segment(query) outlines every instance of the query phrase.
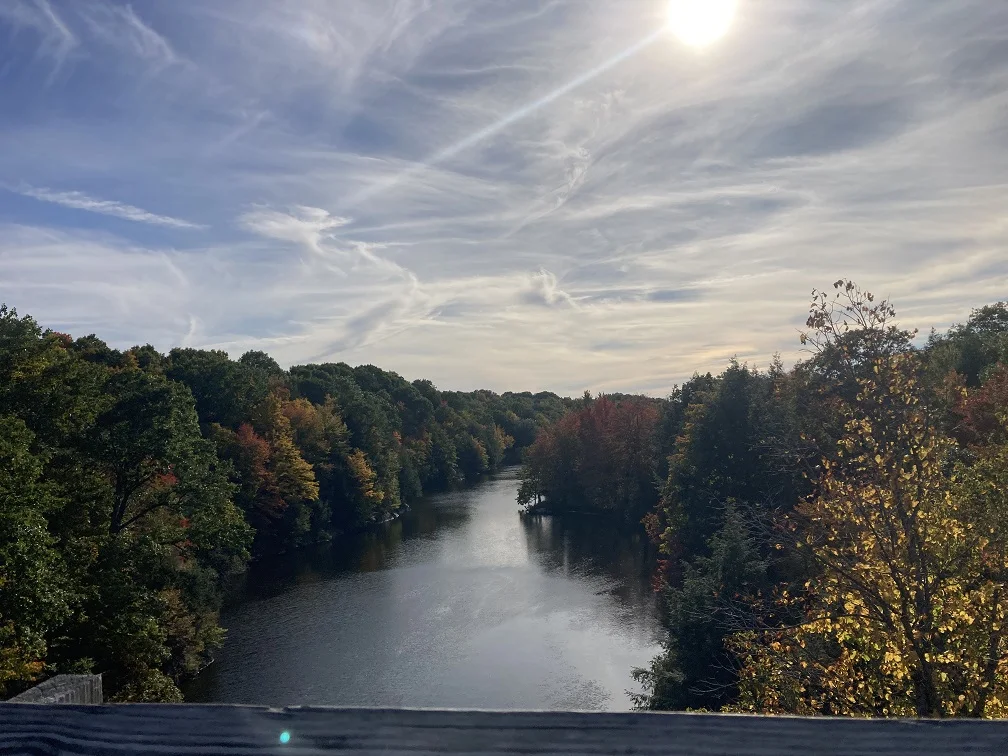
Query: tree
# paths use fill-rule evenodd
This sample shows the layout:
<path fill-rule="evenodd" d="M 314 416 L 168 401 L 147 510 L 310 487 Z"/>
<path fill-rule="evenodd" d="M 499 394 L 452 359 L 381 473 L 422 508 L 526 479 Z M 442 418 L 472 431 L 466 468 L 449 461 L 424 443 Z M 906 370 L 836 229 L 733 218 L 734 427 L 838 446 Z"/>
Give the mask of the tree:
<path fill-rule="evenodd" d="M 797 619 L 774 627 L 758 627 L 734 636 L 729 643 L 740 663 L 738 708 L 745 711 L 898 716 L 1004 716 L 1006 655 L 1002 638 L 1008 570 L 1004 450 L 988 451 L 974 464 L 955 460 L 955 441 L 945 436 L 923 386 L 921 361 L 912 351 L 892 352 L 887 341 L 860 334 L 859 346 L 875 344 L 874 352 L 862 350 L 856 363 L 848 352 L 841 359 L 852 367 L 857 390 L 844 407 L 845 429 L 834 453 L 824 456 L 818 491 L 785 517 L 781 547 L 791 545 L 810 562 L 812 574 L 801 591 L 780 590 L 777 616 Z M 854 302 L 857 312 L 869 311 L 867 295 Z M 813 327 L 835 332 L 829 322 L 809 320 Z M 881 323 L 869 313 L 865 330 Z"/>
<path fill-rule="evenodd" d="M 55 507 L 52 490 L 43 480 L 44 463 L 31 449 L 34 436 L 20 419 L 0 416 L 0 699 L 16 691 L 17 687 L 33 680 L 45 670 L 48 630 L 65 620 L 71 611 L 71 598 L 65 564 L 47 527 L 46 515 Z"/>
<path fill-rule="evenodd" d="M 672 395 L 659 433 L 672 440 L 661 500 L 644 521 L 651 537 L 659 547 L 660 557 L 654 580 L 665 608 L 667 635 L 662 654 L 636 674 L 646 689 L 635 705 L 653 709 L 717 709 L 737 699 L 736 674 L 724 640 L 742 628 L 764 621 L 765 608 L 759 596 L 781 579 L 790 579 L 790 567 L 771 558 L 774 551 L 765 523 L 777 512 L 790 508 L 803 492 L 802 473 L 808 451 L 801 446 L 800 434 L 807 410 L 804 381 L 776 367 L 764 374 L 733 361 L 720 376 L 696 376 Z"/>
<path fill-rule="evenodd" d="M 651 527 L 662 553 L 670 559 L 669 567 L 676 573 L 680 555 L 705 554 L 709 538 L 721 528 L 729 501 L 770 510 L 793 503 L 800 494 L 803 452 L 797 446 L 800 430 L 796 407 L 799 400 L 790 382 L 733 362 L 719 377 L 697 376 L 674 398 L 673 409 L 681 424 L 668 458 L 668 473 Z"/>
<path fill-rule="evenodd" d="M 94 334 L 76 339 L 71 346 L 72 351 L 85 361 L 111 368 L 123 367 L 126 365 L 123 354 L 117 350 L 111 348 Z"/>
<path fill-rule="evenodd" d="M 148 344 L 141 346 L 135 346 L 126 353 L 131 356 L 136 366 L 147 373 L 153 374 L 164 375 L 165 359 L 152 345 Z"/>
<path fill-rule="evenodd" d="M 998 364 L 989 374 L 987 380 L 978 388 L 967 393 L 962 391 L 956 392 L 960 398 L 953 412 L 956 421 L 953 433 L 960 442 L 974 447 L 1004 443 L 1008 438 L 1005 433 L 1004 414 L 1008 409 L 1008 365 Z"/>
<path fill-rule="evenodd" d="M 273 358 L 264 352 L 255 350 L 251 350 L 243 354 L 237 362 L 254 372 L 275 380 L 282 384 L 285 381 L 286 373 Z"/>
<path fill-rule="evenodd" d="M 893 358 L 913 349 L 912 340 L 917 332 L 901 329 L 895 322 L 896 310 L 888 300 L 875 301 L 875 296 L 848 279 L 840 279 L 833 284 L 834 294 L 832 298 L 824 291 L 813 290 L 811 304 L 806 324 L 808 330 L 800 334 L 801 343 L 809 347 L 814 354 L 812 362 L 823 377 L 831 380 L 846 398 L 851 399 L 851 392 L 857 390 L 859 380 L 867 379 L 874 368 L 887 366 L 886 358 Z"/>
<path fill-rule="evenodd" d="M 106 694 L 113 700 L 181 700 L 180 683 L 197 672 L 224 637 L 216 619 L 226 577 L 245 568 L 255 531 L 257 553 L 281 551 L 394 517 L 404 499 L 461 483 L 460 463 L 472 476 L 503 463 L 513 440 L 508 429 L 522 422 L 530 435 L 565 409 L 564 401 L 550 394 L 504 398 L 487 391 L 441 393 L 428 381 L 410 382 L 373 366 L 309 365 L 286 371 L 264 352 L 247 352 L 236 362 L 220 351 L 175 349 L 166 358 L 148 344 L 120 353 L 93 335 L 80 338 L 44 330 L 32 319 L 0 305 L 0 693 L 15 691 L 42 673 L 104 671 Z"/>
<path fill-rule="evenodd" d="M 312 466 L 304 460 L 294 441 L 294 433 L 290 419 L 285 411 L 285 402 L 274 393 L 270 393 L 259 406 L 256 413 L 259 425 L 272 445 L 271 466 L 279 496 L 286 502 L 298 501 L 302 502 L 316 500 L 319 494 L 319 489 Z"/>
<path fill-rule="evenodd" d="M 658 402 L 640 397 L 624 397 L 617 401 L 601 395 L 590 402 L 581 402 L 578 409 L 569 413 L 542 431 L 525 455 L 518 502 L 524 506 L 545 499 L 551 509 L 587 510 L 614 514 L 635 526 L 656 501 L 657 431 L 659 417 Z"/>
<path fill-rule="evenodd" d="M 347 458 L 347 462 L 351 475 L 352 486 L 351 493 L 352 510 L 356 513 L 356 523 L 366 523 L 373 520 L 374 514 L 383 501 L 385 493 L 377 486 L 378 476 L 369 464 L 363 452 L 355 449 Z"/>
<path fill-rule="evenodd" d="M 652 710 L 719 709 L 737 698 L 736 677 L 731 655 L 725 645 L 725 639 L 735 630 L 751 621 L 757 594 L 770 585 L 769 566 L 762 547 L 745 516 L 732 504 L 726 510 L 722 527 L 708 541 L 708 555 L 700 555 L 684 563 L 682 579 L 674 590 L 666 590 L 664 620 L 668 632 L 663 651 L 648 667 L 633 670 L 634 679 L 644 686 L 644 693 L 633 696 L 635 708 Z"/>
<path fill-rule="evenodd" d="M 501 426 L 495 424 L 487 428 L 485 446 L 487 452 L 488 462 L 489 469 L 496 469 L 504 460 L 505 456 L 514 443 L 514 438 L 508 435 Z"/>
<path fill-rule="evenodd" d="M 257 434 L 250 424 L 243 422 L 235 432 L 215 424 L 211 428 L 211 437 L 216 445 L 217 453 L 231 464 L 233 480 L 237 487 L 235 500 L 245 514 L 246 519 L 260 532 L 268 528 L 270 522 L 279 518 L 285 505 L 284 501 L 280 498 L 268 467 L 272 451 L 268 440 Z"/>
<path fill-rule="evenodd" d="M 261 403 L 269 392 L 269 373 L 268 366 L 264 369 L 264 361 L 254 356 L 249 359 L 248 364 L 230 360 L 226 352 L 190 349 L 174 349 L 169 353 L 166 374 L 170 379 L 184 384 L 192 391 L 200 421 L 205 425 L 216 423 L 232 429 L 250 417 L 253 409 Z"/>
<path fill-rule="evenodd" d="M 104 387 L 108 400 L 83 444 L 83 451 L 110 480 L 112 488 L 107 530 L 114 535 L 138 523 L 156 510 L 170 505 L 174 498 L 169 491 L 178 479 L 173 470 L 186 456 L 207 451 L 201 439 L 191 396 L 185 388 L 176 383 L 134 369 L 111 374 Z"/>
<path fill-rule="evenodd" d="M 62 334 L 44 332 L 30 316 L 18 317 L 16 311 L 0 304 L 0 413 L 20 418 L 35 435 L 35 445 L 47 451 L 56 451 L 67 446 L 90 426 L 101 405 L 93 400 L 99 395 L 108 372 L 103 367 L 80 360 L 71 350 L 72 339 Z"/>
<path fill-rule="evenodd" d="M 973 311 L 966 324 L 953 326 L 943 335 L 932 334 L 928 344 L 927 364 L 933 381 L 937 382 L 953 370 L 963 377 L 968 388 L 976 388 L 984 381 L 989 371 L 999 362 L 1008 363 L 1008 302 L 999 302 Z"/>
<path fill-rule="evenodd" d="M 238 488 L 237 502 L 259 534 L 258 549 L 278 549 L 285 545 L 302 545 L 311 530 L 311 506 L 319 500 L 320 490 L 313 466 L 304 459 L 295 441 L 295 432 L 291 418 L 297 419 L 299 436 L 320 458 L 325 444 L 325 419 L 318 415 L 309 403 L 296 403 L 288 410 L 285 402 L 275 394 L 270 394 L 256 409 L 254 419 L 262 434 L 248 423 L 242 423 L 235 432 L 216 424 L 211 426 L 211 433 L 220 455 L 232 463 L 233 479 Z"/>
<path fill-rule="evenodd" d="M 474 480 L 489 469 L 489 458 L 485 447 L 482 442 L 467 433 L 463 433 L 456 437 L 456 447 L 459 469 L 463 476 L 468 480 Z"/>

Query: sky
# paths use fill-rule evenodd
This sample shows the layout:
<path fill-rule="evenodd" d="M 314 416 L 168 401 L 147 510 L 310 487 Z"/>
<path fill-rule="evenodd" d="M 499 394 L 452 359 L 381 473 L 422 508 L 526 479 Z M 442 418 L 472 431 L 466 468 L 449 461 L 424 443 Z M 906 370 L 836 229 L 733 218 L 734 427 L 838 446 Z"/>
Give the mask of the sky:
<path fill-rule="evenodd" d="M 927 331 L 965 320 L 972 309 L 1008 296 L 1008 2 L 992 0 L 738 0 L 727 34 L 705 46 L 685 44 L 669 25 L 668 0 L 140 0 L 0 0 L 0 300 L 60 332 L 98 335 L 117 348 L 143 344 L 270 352 L 283 366 L 322 361 L 369 363 L 449 389 L 624 391 L 663 395 L 698 371 L 721 371 L 732 358 L 765 368 L 777 352 L 788 365 L 803 356 L 798 339 L 812 291 L 845 276 L 895 303 L 902 325 Z"/>

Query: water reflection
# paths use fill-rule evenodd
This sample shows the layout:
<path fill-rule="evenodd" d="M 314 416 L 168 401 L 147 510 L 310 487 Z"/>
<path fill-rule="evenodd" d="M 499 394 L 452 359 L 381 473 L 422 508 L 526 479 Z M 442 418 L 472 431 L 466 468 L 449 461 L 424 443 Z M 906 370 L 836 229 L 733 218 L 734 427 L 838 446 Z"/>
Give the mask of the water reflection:
<path fill-rule="evenodd" d="M 222 617 L 230 636 L 217 661 L 187 693 L 192 700 L 279 705 L 295 704 L 488 708 L 627 709 L 631 667 L 645 664 L 656 651 L 657 624 L 654 597 L 649 588 L 650 557 L 646 538 L 617 531 L 607 523 L 567 518 L 519 518 L 515 498 L 517 482 L 511 472 L 466 491 L 431 498 L 379 532 L 338 541 L 331 546 L 257 565 L 249 574 L 241 600 L 227 609 Z"/>
<path fill-rule="evenodd" d="M 274 557 L 254 563 L 232 589 L 229 605 L 279 595 L 295 585 L 336 578 L 343 574 L 379 571 L 390 567 L 401 554 L 400 550 L 403 540 L 430 537 L 436 534 L 444 536 L 463 527 L 471 516 L 462 492 L 419 501 L 405 516 L 374 530 L 338 538 L 330 543 Z"/>
<path fill-rule="evenodd" d="M 615 526 L 606 519 L 577 516 L 554 515 L 541 517 L 525 516 L 521 518 L 529 551 L 545 570 L 558 572 L 569 578 L 607 578 L 609 582 L 602 591 L 615 597 L 637 617 L 652 618 L 656 605 L 651 583 L 656 554 L 646 535 L 638 531 Z"/>

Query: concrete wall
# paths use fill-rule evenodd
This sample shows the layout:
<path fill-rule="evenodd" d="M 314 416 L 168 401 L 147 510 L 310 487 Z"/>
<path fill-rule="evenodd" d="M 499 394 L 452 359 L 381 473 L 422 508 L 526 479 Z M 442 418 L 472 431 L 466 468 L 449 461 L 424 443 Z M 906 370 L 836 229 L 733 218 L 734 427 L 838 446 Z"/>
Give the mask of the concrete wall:
<path fill-rule="evenodd" d="M 11 699 L 11 703 L 68 704 L 103 704 L 102 682 L 100 675 L 57 675 Z"/>

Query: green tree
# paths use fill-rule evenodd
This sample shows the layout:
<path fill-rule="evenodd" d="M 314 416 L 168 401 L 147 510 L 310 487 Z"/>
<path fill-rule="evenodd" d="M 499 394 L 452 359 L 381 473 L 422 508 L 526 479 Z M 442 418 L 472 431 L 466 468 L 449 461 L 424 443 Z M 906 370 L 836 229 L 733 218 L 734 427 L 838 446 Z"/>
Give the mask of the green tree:
<path fill-rule="evenodd" d="M 105 384 L 106 408 L 99 415 L 83 443 L 83 452 L 111 483 L 111 500 L 108 515 L 108 532 L 114 535 L 139 523 L 157 510 L 171 506 L 175 501 L 172 491 L 177 481 L 175 469 L 186 457 L 209 451 L 200 436 L 197 419 L 189 392 L 178 384 L 134 369 L 111 374 Z"/>
<path fill-rule="evenodd" d="M 205 425 L 216 423 L 229 428 L 236 428 L 240 423 L 249 419 L 254 408 L 261 403 L 269 392 L 269 369 L 263 369 L 263 361 L 250 357 L 248 364 L 230 360 L 226 352 L 190 349 L 173 349 L 168 356 L 167 377 L 184 384 L 192 391 L 200 421 Z"/>
<path fill-rule="evenodd" d="M 46 516 L 56 507 L 51 490 L 43 481 L 44 463 L 31 451 L 35 435 L 17 418 L 0 416 L 0 699 L 33 680 L 45 670 L 48 631 L 69 617 L 71 599 L 65 564 L 58 550 L 56 541 L 48 531 Z"/>
<path fill-rule="evenodd" d="M 932 383 L 937 383 L 952 370 L 963 377 L 967 386 L 974 389 L 981 384 L 989 371 L 999 362 L 1008 363 L 1008 302 L 999 302 L 973 311 L 966 324 L 953 326 L 943 335 L 931 334 L 926 354 L 926 362 Z"/>

